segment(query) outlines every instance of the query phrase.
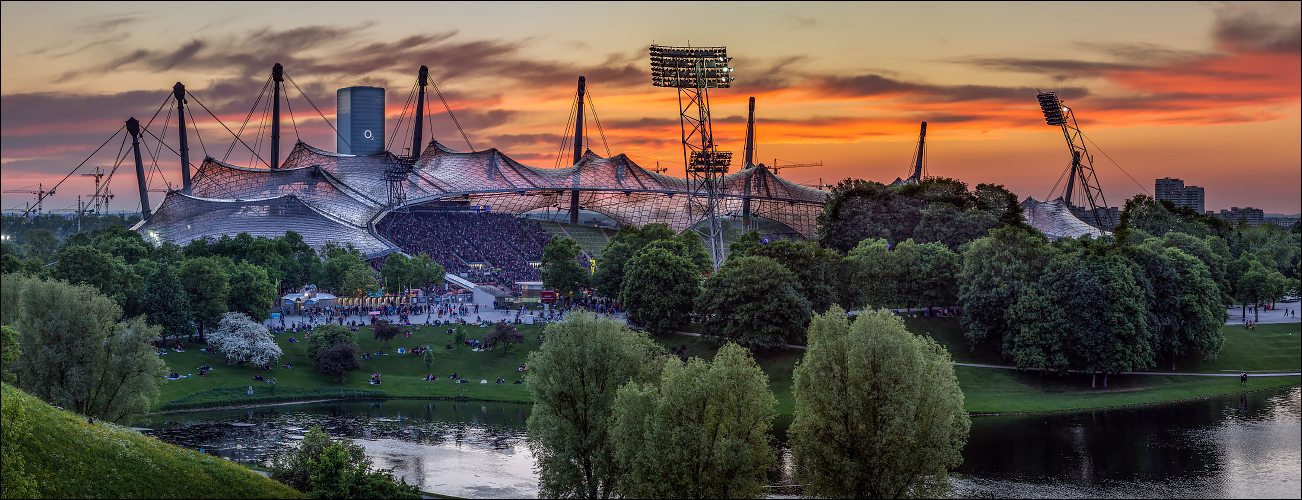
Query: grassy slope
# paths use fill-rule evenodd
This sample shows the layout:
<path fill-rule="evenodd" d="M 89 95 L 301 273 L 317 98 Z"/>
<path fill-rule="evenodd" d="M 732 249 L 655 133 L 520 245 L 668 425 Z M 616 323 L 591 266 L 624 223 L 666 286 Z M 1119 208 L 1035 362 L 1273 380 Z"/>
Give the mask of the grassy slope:
<path fill-rule="evenodd" d="M 5 383 L 2 388 L 6 404 L 17 404 L 23 407 L 30 435 L 17 445 L 27 463 L 27 471 L 35 476 L 39 496 L 47 498 L 302 498 L 299 492 L 229 461 L 171 445 L 120 426 L 98 422 L 92 425 L 79 415 L 55 408 Z M 6 427 L 16 423 L 4 421 Z"/>
<path fill-rule="evenodd" d="M 432 370 L 438 381 L 422 381 L 428 373 L 420 355 L 406 354 L 375 356 L 363 362 L 363 368 L 349 373 L 344 383 L 336 382 L 333 377 L 319 373 L 308 359 L 303 334 L 278 334 L 277 339 L 284 353 L 279 363 L 294 366 L 290 370 L 277 365 L 271 370 L 261 370 L 253 366 L 225 366 L 223 355 L 200 352 L 197 344 L 183 353 L 170 352 L 162 357 L 171 371 L 196 376 L 163 383 L 159 400 L 152 409 L 162 409 L 164 403 L 195 393 L 216 389 L 213 400 L 226 404 L 248 403 L 246 390 L 252 384 L 258 397 L 270 396 L 274 387 L 251 379 L 256 375 L 277 378 L 275 390 L 278 396 L 298 389 L 307 398 L 338 397 L 339 389 L 355 391 L 383 391 L 382 397 L 447 397 L 464 396 L 468 398 L 507 401 L 531 401 L 524 384 L 510 384 L 521 376 L 517 369 L 529 352 L 539 346 L 539 326 L 519 325 L 526 338 L 526 343 L 512 345 L 505 354 L 501 347 L 485 352 L 475 352 L 461 344 L 449 350 L 444 346 L 452 341 L 453 335 L 445 333 L 448 327 L 424 327 L 417 331 L 412 330 L 410 338 L 398 337 L 391 341 L 389 352 L 394 352 L 400 347 L 410 348 L 427 344 L 434 348 L 436 360 Z M 383 342 L 374 340 L 372 330 L 364 328 L 357 332 L 362 351 L 374 353 L 385 348 Z M 480 339 L 490 331 L 491 327 L 461 326 L 468 339 Z M 474 383 L 454 384 L 447 379 L 454 372 Z M 203 365 L 213 366 L 208 377 L 197 377 L 197 367 Z M 381 372 L 382 385 L 369 385 L 370 373 Z M 506 378 L 508 384 L 494 384 L 498 377 Z M 290 336 L 296 337 L 301 342 L 289 343 Z M 189 399 L 203 398 L 205 394 L 197 394 Z M 488 380 L 489 384 L 480 384 L 479 380 Z"/>
<path fill-rule="evenodd" d="M 475 399 L 524 402 L 531 401 L 524 385 L 491 383 L 499 376 L 513 382 L 520 377 L 516 369 L 529 351 L 538 347 L 538 326 L 521 325 L 527 343 L 512 346 L 508 355 L 499 350 L 475 353 L 462 346 L 449 351 L 441 347 L 452 340 L 445 328 L 428 327 L 392 342 L 392 348 L 429 344 L 436 348 L 434 373 L 442 379 L 431 383 L 419 380 L 427 373 L 419 355 L 396 355 L 373 358 L 341 384 L 315 370 L 305 357 L 305 343 L 287 343 L 288 333 L 279 337 L 286 356 L 281 360 L 296 366 L 291 370 L 278 367 L 268 372 L 251 367 L 229 367 L 221 365 L 223 357 L 194 350 L 163 356 L 174 372 L 191 373 L 202 363 L 216 367 L 209 377 L 164 382 L 160 403 L 198 392 L 186 401 L 209 399 L 211 403 L 232 404 L 250 402 L 244 392 L 251 383 L 259 396 L 270 396 L 271 387 L 251 380 L 253 374 L 278 378 L 277 395 L 299 392 L 298 397 L 338 397 L 339 388 L 361 392 L 379 390 L 387 397 L 444 397 L 463 396 Z M 956 367 L 956 374 L 965 393 L 968 411 L 980 413 L 1064 410 L 1185 399 L 1238 392 L 1243 389 L 1234 378 L 1174 376 L 1111 376 L 1108 389 L 1090 389 L 1090 376 L 1055 376 L 986 368 Z M 1178 372 L 1211 373 L 1268 370 L 1298 370 L 1302 360 L 1302 323 L 1263 325 L 1251 333 L 1238 326 L 1225 326 L 1227 343 L 1218 359 L 1208 361 L 1189 359 L 1177 362 Z M 1006 365 L 993 343 L 970 349 L 956 320 L 949 318 L 918 318 L 905 320 L 913 332 L 930 336 L 946 347 L 957 362 Z M 778 401 L 777 413 L 790 416 L 794 411 L 791 373 L 804 351 L 786 349 L 757 353 L 755 358 L 770 378 L 770 385 Z M 688 345 L 688 354 L 710 360 L 718 349 L 712 342 L 689 336 L 673 336 L 656 339 L 667 347 Z M 1299 384 L 1299 377 L 1250 377 L 1248 390 Z M 373 340 L 369 329 L 358 331 L 362 348 L 372 353 L 383 348 L 383 343 Z M 446 379 L 453 371 L 477 383 L 453 385 Z M 490 329 L 472 326 L 464 327 L 468 338 L 480 338 Z M 383 372 L 384 385 L 374 386 L 367 384 L 371 371 Z"/>

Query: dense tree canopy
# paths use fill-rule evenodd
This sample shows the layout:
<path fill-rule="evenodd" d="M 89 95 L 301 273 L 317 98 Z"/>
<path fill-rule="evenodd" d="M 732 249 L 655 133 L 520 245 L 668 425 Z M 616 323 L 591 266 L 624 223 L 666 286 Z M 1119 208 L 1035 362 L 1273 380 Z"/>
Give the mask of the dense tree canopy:
<path fill-rule="evenodd" d="M 962 463 L 961 451 L 967 440 L 970 424 L 948 352 L 930 339 L 909 333 L 900 319 L 887 311 L 865 311 L 851 324 L 843 310 L 833 307 L 827 314 L 813 318 L 809 328 L 809 348 L 793 373 L 796 416 L 789 431 L 799 481 L 805 485 L 805 493 L 815 497 L 862 498 L 938 497 L 948 490 L 947 471 Z"/>
<path fill-rule="evenodd" d="M 730 343 L 723 346 L 710 363 L 694 357 L 686 363 L 666 357 L 660 380 L 648 384 L 629 383 L 620 388 L 614 406 L 611 434 L 616 458 L 625 474 L 620 493 L 629 498 L 762 498 L 768 471 L 777 459 L 768 443 L 775 398 L 769 390 L 767 377 L 745 349 Z"/>
<path fill-rule="evenodd" d="M 796 275 L 771 258 L 762 256 L 730 258 L 717 274 L 707 279 L 696 305 L 697 314 L 704 319 L 704 333 L 751 348 L 767 349 L 803 342 L 802 334 L 810 315 L 810 302 L 798 291 Z"/>
<path fill-rule="evenodd" d="M 228 311 L 229 276 L 219 258 L 207 257 L 186 259 L 177 273 L 186 290 L 190 305 L 193 309 L 194 318 L 200 329 L 201 337 L 205 328 L 215 326 L 223 313 Z"/>
<path fill-rule="evenodd" d="M 158 383 L 166 368 L 150 343 L 159 335 L 159 328 L 146 325 L 142 317 L 119 322 L 122 315 L 120 306 L 91 287 L 11 275 L 4 276 L 6 320 L 19 334 L 19 347 L 24 354 L 13 364 L 19 386 L 29 393 L 52 404 L 108 421 L 121 422 L 146 411 L 158 395 Z"/>
<path fill-rule="evenodd" d="M 672 331 L 687 320 L 700 289 L 698 269 L 691 261 L 662 247 L 648 245 L 637 253 L 626 265 L 619 299 L 628 313 L 628 320 L 630 324 L 658 334 Z"/>
<path fill-rule="evenodd" d="M 142 312 L 149 324 L 160 326 L 164 336 L 173 337 L 193 334 L 192 319 L 192 312 L 184 286 L 170 265 L 162 265 L 148 280 L 140 301 Z"/>
<path fill-rule="evenodd" d="M 549 243 L 543 250 L 542 263 L 542 279 L 544 287 L 555 291 L 561 296 L 571 300 L 587 286 L 590 280 L 587 269 L 579 263 L 578 259 L 581 249 L 576 240 L 558 235 L 553 235 Z"/>
<path fill-rule="evenodd" d="M 619 387 L 627 382 L 648 383 L 658 378 L 664 351 L 644 334 L 633 331 L 617 321 L 582 312 L 572 312 L 561 322 L 548 324 L 543 332 L 547 340 L 527 357 L 527 386 L 535 404 L 527 423 L 531 449 L 536 457 L 540 483 L 540 497 L 561 498 L 609 498 L 618 493 L 624 474 L 615 457 L 615 451 L 609 435 L 613 421 L 612 414 Z"/>

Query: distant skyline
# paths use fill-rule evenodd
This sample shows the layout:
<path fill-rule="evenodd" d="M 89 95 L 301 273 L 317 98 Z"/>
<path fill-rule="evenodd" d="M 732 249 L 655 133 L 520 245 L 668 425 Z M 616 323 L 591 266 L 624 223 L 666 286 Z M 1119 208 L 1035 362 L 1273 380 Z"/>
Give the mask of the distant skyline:
<path fill-rule="evenodd" d="M 779 175 L 809 185 L 852 177 L 884 182 L 907 176 L 920 121 L 928 121 L 929 173 L 976 183 L 1001 183 L 1021 197 L 1045 198 L 1071 159 L 1060 131 L 1044 124 L 1035 99 L 1036 89 L 1057 91 L 1075 111 L 1095 156 L 1095 166 L 1110 206 L 1153 188 L 1154 178 L 1173 177 L 1206 189 L 1206 210 L 1251 206 L 1269 213 L 1302 213 L 1302 3 L 1280 3 L 337 3 L 72 3 L 5 2 L 0 5 L 0 182 L 5 190 L 57 183 L 132 116 L 147 122 L 178 80 L 232 127 L 239 127 L 276 61 L 333 121 L 336 88 L 371 84 L 387 88 L 387 132 L 392 134 L 419 66 L 424 63 L 476 149 L 494 148 L 536 168 L 555 166 L 578 76 L 584 75 L 611 152 L 683 176 L 675 91 L 650 86 L 648 45 L 727 45 L 735 70 L 734 88 L 710 92 L 716 141 L 741 161 L 748 97 L 756 97 L 757 162 L 824 162 L 822 168 L 784 169 Z M 291 85 L 289 110 L 282 106 L 282 158 L 298 139 L 333 152 L 334 134 Z M 232 137 L 191 101 L 200 136 L 191 134 L 191 161 L 197 165 L 206 153 L 223 160 Z M 455 149 L 468 149 L 435 95 L 431 97 L 428 137 Z M 114 174 L 112 211 L 138 209 L 134 169 L 128 162 Z M 94 192 L 92 178 L 74 175 L 44 207 L 75 208 L 77 196 Z M 179 160 L 164 148 L 157 163 L 168 182 L 180 184 Z M 82 167 L 78 174 L 113 164 L 117 143 Z M 20 209 L 35 196 L 4 192 L 0 209 Z M 589 117 L 589 148 L 604 157 L 607 149 Z M 250 153 L 238 145 L 226 161 L 253 167 Z M 255 113 L 244 140 L 255 143 L 260 117 Z M 403 154 L 405 123 L 391 149 Z M 165 139 L 175 147 L 173 116 Z M 269 151 L 264 130 L 259 154 Z M 156 175 L 150 187 L 166 187 Z"/>

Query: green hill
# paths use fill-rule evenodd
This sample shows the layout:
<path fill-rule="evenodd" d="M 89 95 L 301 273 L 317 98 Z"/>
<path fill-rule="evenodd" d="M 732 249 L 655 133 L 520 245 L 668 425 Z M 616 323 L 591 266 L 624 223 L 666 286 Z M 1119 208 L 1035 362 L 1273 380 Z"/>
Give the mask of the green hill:
<path fill-rule="evenodd" d="M 85 418 L 74 413 L 57 409 L 5 383 L 2 388 L 4 444 L 4 497 L 85 498 L 302 498 L 303 494 L 233 462 L 171 445 L 121 426 L 99 422 L 90 425 Z M 13 490 L 23 482 L 14 472 L 15 458 L 21 459 L 24 475 L 30 478 L 33 491 L 23 492 Z"/>

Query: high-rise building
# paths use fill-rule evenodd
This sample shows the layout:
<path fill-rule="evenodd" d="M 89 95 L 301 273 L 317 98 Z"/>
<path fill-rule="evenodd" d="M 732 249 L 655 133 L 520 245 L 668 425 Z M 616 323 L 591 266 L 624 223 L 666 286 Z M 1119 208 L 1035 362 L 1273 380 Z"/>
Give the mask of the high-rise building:
<path fill-rule="evenodd" d="M 1205 195 L 1204 188 L 1196 186 L 1185 186 L 1182 179 L 1168 178 L 1155 179 L 1155 199 L 1171 201 L 1176 206 L 1188 207 L 1199 213 L 1205 213 Z"/>
<path fill-rule="evenodd" d="M 1222 209 L 1215 215 L 1220 218 L 1225 220 L 1231 224 L 1236 224 L 1241 220 L 1245 219 L 1249 225 L 1256 226 L 1262 223 L 1264 219 L 1264 210 L 1250 207 L 1233 207 L 1229 210 Z"/>

